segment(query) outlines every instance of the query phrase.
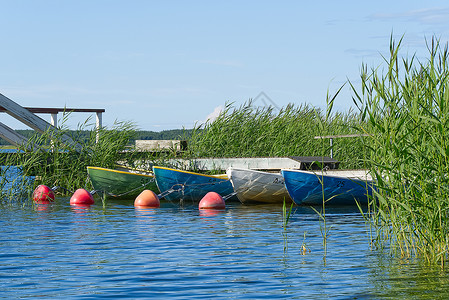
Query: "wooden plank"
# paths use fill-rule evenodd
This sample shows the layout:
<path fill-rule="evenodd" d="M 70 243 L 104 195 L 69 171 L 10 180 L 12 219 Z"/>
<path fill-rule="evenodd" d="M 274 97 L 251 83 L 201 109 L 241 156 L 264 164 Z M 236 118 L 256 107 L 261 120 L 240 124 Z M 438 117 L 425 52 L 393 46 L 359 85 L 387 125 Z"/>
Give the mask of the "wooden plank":
<path fill-rule="evenodd" d="M 326 164 L 327 163 L 339 163 L 339 161 L 329 157 L 325 156 L 288 156 L 291 158 L 295 160 L 300 161 L 304 163 L 309 163 L 318 162 Z"/>
<path fill-rule="evenodd" d="M 80 108 L 52 108 L 32 107 L 23 107 L 32 113 L 51 114 L 62 112 L 83 112 L 90 113 L 88 112 L 97 113 L 101 113 L 105 112 L 105 109 L 100 109 Z M 1 106 L 0 107 L 0 112 L 7 112 L 7 109 Z"/>
<path fill-rule="evenodd" d="M 0 105 L 5 109 L 7 113 L 28 126 L 33 129 L 41 133 L 49 131 L 51 135 L 58 135 L 59 130 L 41 118 L 24 108 L 5 96 L 0 93 Z M 64 143 L 71 145 L 76 149 L 79 150 L 81 149 L 81 145 L 75 142 L 68 136 L 64 134 L 59 136 Z"/>
<path fill-rule="evenodd" d="M 295 160 L 288 157 L 264 157 L 262 158 L 201 158 L 189 160 L 185 160 L 175 159 L 170 161 L 170 164 L 177 168 L 191 170 L 225 170 L 230 167 L 259 170 L 269 170 L 274 171 L 282 169 L 301 169 L 301 162 Z"/>
<path fill-rule="evenodd" d="M 25 145 L 30 150 L 34 148 L 36 150 L 37 146 L 33 144 L 29 144 L 27 138 L 21 135 L 6 125 L 0 122 L 0 137 L 6 140 L 12 144 L 18 146 Z"/>
<path fill-rule="evenodd" d="M 318 169 L 318 165 L 312 165 L 313 162 L 320 161 L 315 158 L 323 159 L 320 157 L 260 157 L 221 158 L 207 158 L 185 159 L 170 159 L 164 162 L 171 167 L 183 170 L 202 171 L 208 171 L 215 170 L 225 171 L 230 167 L 245 169 L 261 170 L 266 171 L 276 172 L 282 169 L 302 169 L 300 170 Z M 137 160 L 133 163 L 141 169 L 151 170 L 152 164 L 145 161 Z M 339 162 L 324 156 L 324 160 L 328 161 L 328 168 L 338 167 Z M 126 166 L 126 161 L 120 161 L 118 163 Z M 300 158 L 304 161 L 296 160 Z"/>
<path fill-rule="evenodd" d="M 168 150 L 172 150 L 181 151 L 186 150 L 187 145 L 187 141 L 175 140 L 136 140 L 135 143 L 137 152 L 138 151 L 149 151 Z"/>

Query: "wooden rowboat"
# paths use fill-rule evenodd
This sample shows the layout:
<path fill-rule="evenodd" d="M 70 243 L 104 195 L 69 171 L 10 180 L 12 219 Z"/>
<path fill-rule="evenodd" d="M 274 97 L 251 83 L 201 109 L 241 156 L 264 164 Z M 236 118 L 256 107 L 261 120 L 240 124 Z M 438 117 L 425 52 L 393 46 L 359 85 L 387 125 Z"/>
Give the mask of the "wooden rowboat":
<path fill-rule="evenodd" d="M 284 177 L 286 189 L 296 204 L 322 205 L 324 200 L 326 204 L 339 205 L 355 205 L 356 201 L 362 204 L 367 204 L 369 200 L 369 195 L 372 195 L 372 191 L 374 183 L 366 170 L 338 170 L 316 171 L 289 170 L 283 169 L 280 174 Z"/>
<path fill-rule="evenodd" d="M 284 184 L 284 179 L 280 173 L 273 173 L 247 169 L 231 168 L 227 168 L 227 174 L 232 184 L 235 194 L 242 203 L 254 202 L 271 203 L 291 203 L 292 200 L 287 191 Z"/>
<path fill-rule="evenodd" d="M 88 166 L 87 171 L 90 179 L 95 190 L 101 194 L 106 198 L 123 199 L 134 199 L 145 189 L 154 190 L 157 194 L 158 190 L 155 181 L 154 175 L 150 172 L 138 171 L 126 168 L 115 169 L 111 169 L 98 167 Z"/>
<path fill-rule="evenodd" d="M 233 188 L 226 174 L 212 175 L 207 175 L 199 173 L 157 166 L 153 166 L 153 173 L 154 173 L 157 185 L 162 194 L 166 194 L 164 199 L 171 201 L 190 201 L 197 202 L 201 200 L 208 192 L 213 191 L 218 193 L 223 197 L 233 194 Z"/>

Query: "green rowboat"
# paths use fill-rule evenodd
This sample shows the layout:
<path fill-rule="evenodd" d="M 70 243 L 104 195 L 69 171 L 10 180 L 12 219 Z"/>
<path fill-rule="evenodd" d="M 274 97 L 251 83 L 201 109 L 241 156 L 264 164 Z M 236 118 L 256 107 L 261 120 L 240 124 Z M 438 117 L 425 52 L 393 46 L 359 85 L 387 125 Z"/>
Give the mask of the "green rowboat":
<path fill-rule="evenodd" d="M 103 197 L 111 199 L 135 199 L 144 189 L 148 189 L 158 193 L 158 189 L 156 185 L 154 175 L 150 172 L 141 172 L 125 168 L 115 169 L 111 169 L 89 166 L 87 168 L 88 175 L 96 192 L 103 195 Z"/>

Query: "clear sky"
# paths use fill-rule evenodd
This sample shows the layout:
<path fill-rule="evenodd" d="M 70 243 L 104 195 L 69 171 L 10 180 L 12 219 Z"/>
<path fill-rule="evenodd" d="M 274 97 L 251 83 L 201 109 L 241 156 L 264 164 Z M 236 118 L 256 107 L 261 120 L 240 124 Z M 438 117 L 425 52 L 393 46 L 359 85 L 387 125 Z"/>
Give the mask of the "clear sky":
<path fill-rule="evenodd" d="M 103 124 L 110 127 L 115 120 L 135 122 L 139 129 L 156 131 L 193 127 L 195 123 L 204 121 L 228 101 L 239 105 L 251 98 L 255 98 L 262 92 L 279 107 L 292 103 L 306 103 L 318 107 L 324 107 L 328 89 L 332 94 L 348 78 L 357 84 L 361 65 L 375 66 L 381 64 L 381 54 L 386 54 L 391 33 L 397 39 L 404 35 L 403 54 L 426 54 L 425 39 L 435 36 L 445 43 L 449 40 L 449 2 L 445 0 L 335 1 L 232 1 L 70 0 L 0 0 L 0 93 L 24 106 L 48 107 L 103 108 L 107 110 L 103 117 Z M 353 105 L 348 87 L 337 99 L 336 107 L 343 112 Z M 0 121 L 16 129 L 28 128 L 2 113 Z M 72 115 L 69 125 L 84 121 L 89 114 Z M 49 120 L 49 116 L 41 115 L 44 119 Z"/>

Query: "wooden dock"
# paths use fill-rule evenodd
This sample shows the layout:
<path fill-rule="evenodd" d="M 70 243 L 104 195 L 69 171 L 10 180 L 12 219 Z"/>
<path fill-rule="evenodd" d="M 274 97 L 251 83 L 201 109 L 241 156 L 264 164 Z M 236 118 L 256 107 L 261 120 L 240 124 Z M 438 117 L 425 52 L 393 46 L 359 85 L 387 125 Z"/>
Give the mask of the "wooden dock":
<path fill-rule="evenodd" d="M 271 171 L 278 171 L 282 169 L 316 170 L 327 169 L 337 169 L 340 162 L 330 157 L 324 156 L 288 156 L 286 157 L 245 157 L 223 158 L 212 158 L 170 159 L 166 162 L 173 167 L 184 170 L 193 170 L 204 171 L 219 170 L 224 171 L 230 167 L 248 169 Z M 187 150 L 187 141 L 179 140 L 135 140 L 135 151 L 139 153 L 149 153 L 172 152 L 180 153 Z M 151 169 L 151 166 L 140 166 L 144 169 Z"/>
<path fill-rule="evenodd" d="M 288 157 L 245 157 L 223 158 L 213 158 L 169 159 L 164 161 L 164 165 L 168 165 L 175 168 L 183 170 L 191 170 L 200 172 L 205 171 L 225 171 L 230 167 L 275 172 L 285 169 L 313 170 L 330 169 L 338 168 L 339 162 L 328 157 L 302 156 L 290 156 Z M 152 165 L 147 165 L 143 162 L 136 161 L 136 165 L 140 169 L 151 170 Z M 118 163 L 126 166 L 126 163 L 123 161 Z"/>
<path fill-rule="evenodd" d="M 157 152 L 164 151 L 179 152 L 187 150 L 187 141 L 183 140 L 135 140 L 135 150 L 139 152 Z"/>
<path fill-rule="evenodd" d="M 301 170 L 316 169 L 321 169 L 320 163 L 325 168 L 333 169 L 338 167 L 339 162 L 328 157 L 287 156 L 289 157 L 249 157 L 227 158 L 202 158 L 187 160 L 173 160 L 173 162 L 178 168 L 182 168 L 194 170 L 225 170 L 230 167 L 268 171 L 278 171 L 282 169 L 297 169 Z"/>
<path fill-rule="evenodd" d="M 68 108 L 50 108 L 28 107 L 23 107 L 12 100 L 1 94 L 0 95 L 0 112 L 4 112 L 7 113 L 24 124 L 36 131 L 41 133 L 49 131 L 51 135 L 60 137 L 64 143 L 71 145 L 78 150 L 82 147 L 77 142 L 72 140 L 72 138 L 65 134 L 59 134 L 59 130 L 57 128 L 57 116 L 59 112 L 92 112 L 96 113 L 96 125 L 97 131 L 102 125 L 102 113 L 106 111 L 103 109 L 90 109 Z M 36 147 L 33 145 L 29 145 L 27 139 L 3 123 L 0 123 L 0 137 L 17 146 L 22 145 L 28 145 L 29 148 Z M 51 123 L 47 122 L 35 114 L 35 113 L 47 114 L 51 114 Z M 97 135 L 97 142 L 98 140 L 98 133 Z"/>

